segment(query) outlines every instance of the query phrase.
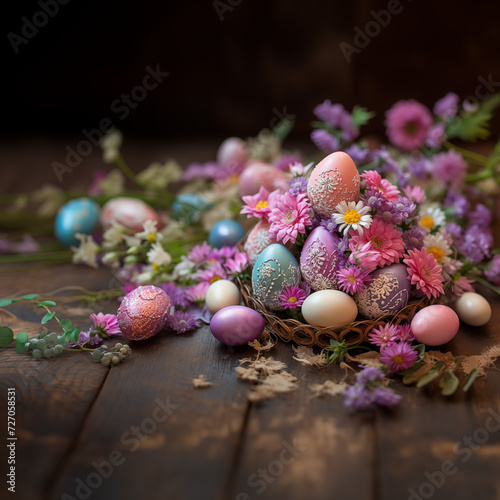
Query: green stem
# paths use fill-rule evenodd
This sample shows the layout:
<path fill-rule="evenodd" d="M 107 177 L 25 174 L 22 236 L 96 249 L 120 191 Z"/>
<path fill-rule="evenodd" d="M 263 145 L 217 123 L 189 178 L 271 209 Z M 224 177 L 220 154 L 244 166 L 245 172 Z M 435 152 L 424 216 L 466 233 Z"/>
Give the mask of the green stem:
<path fill-rule="evenodd" d="M 32 262 L 37 261 L 48 260 L 52 261 L 69 262 L 71 261 L 71 252 L 64 250 L 65 251 L 53 252 L 48 252 L 31 254 L 17 255 L 8 255 L 0 256 L 0 263 Z"/>
<path fill-rule="evenodd" d="M 473 278 L 484 286 L 495 292 L 500 295 L 500 287 L 498 287 L 492 284 L 482 277 L 477 276 Z"/>
<path fill-rule="evenodd" d="M 496 174 L 490 170 L 484 170 L 479 172 L 465 176 L 464 180 L 468 183 L 473 183 L 477 181 L 487 179 L 492 177 Z"/>
<path fill-rule="evenodd" d="M 488 158 L 478 153 L 475 153 L 466 149 L 457 146 L 448 141 L 444 141 L 442 145 L 448 148 L 448 149 L 452 149 L 460 153 L 471 161 L 476 161 L 479 166 L 483 166 Z"/>
<path fill-rule="evenodd" d="M 122 156 L 118 156 L 115 160 L 114 164 L 115 163 L 129 180 L 130 180 L 140 187 L 143 187 L 137 178 L 137 177 L 127 164 L 125 161 Z"/>

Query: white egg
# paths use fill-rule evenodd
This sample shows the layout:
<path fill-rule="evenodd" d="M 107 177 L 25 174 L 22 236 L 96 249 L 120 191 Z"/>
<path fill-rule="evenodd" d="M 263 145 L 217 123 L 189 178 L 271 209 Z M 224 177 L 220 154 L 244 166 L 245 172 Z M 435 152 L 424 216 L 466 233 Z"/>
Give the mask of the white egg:
<path fill-rule="evenodd" d="M 302 306 L 302 313 L 306 321 L 310 324 L 325 327 L 330 327 L 334 328 L 344 326 L 352 322 L 357 318 L 358 310 L 356 303 L 350 296 L 343 292 L 338 290 L 320 290 L 309 295 L 305 300 Z"/>
<path fill-rule="evenodd" d="M 481 326 L 485 324 L 490 320 L 492 312 L 491 307 L 487 300 L 482 296 L 477 293 L 471 292 L 466 292 L 456 300 L 454 307 L 459 317 L 463 322 L 473 326 Z"/>
<path fill-rule="evenodd" d="M 205 300 L 208 310 L 213 314 L 226 307 L 240 304 L 241 298 L 240 292 L 237 286 L 232 282 L 228 280 L 219 280 L 211 284 L 206 293 Z"/>

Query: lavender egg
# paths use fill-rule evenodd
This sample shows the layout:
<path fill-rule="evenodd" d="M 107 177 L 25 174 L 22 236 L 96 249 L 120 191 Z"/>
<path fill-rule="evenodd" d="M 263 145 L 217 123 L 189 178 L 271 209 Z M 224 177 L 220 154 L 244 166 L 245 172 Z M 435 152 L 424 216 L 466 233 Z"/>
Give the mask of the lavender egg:
<path fill-rule="evenodd" d="M 392 314 L 396 313 L 406 306 L 410 295 L 411 288 L 411 284 L 408 278 L 407 269 L 403 264 L 393 264 L 389 266 L 375 270 L 371 275 L 372 281 L 367 283 L 365 290 L 359 293 L 356 300 L 360 313 L 367 318 L 374 319 L 386 314 Z"/>
<path fill-rule="evenodd" d="M 234 305 L 219 310 L 212 318 L 210 324 L 210 328 L 213 335 L 217 340 L 224 344 L 234 346 L 245 345 L 259 337 L 263 331 L 265 326 L 265 320 L 259 313 L 252 309 L 244 306 Z"/>
<path fill-rule="evenodd" d="M 117 313 L 117 317 L 120 329 L 124 336 L 132 340 L 143 340 L 152 337 L 164 328 L 170 313 L 171 303 L 169 296 L 161 289 L 151 285 L 149 286 L 140 286 L 132 291 L 125 297 L 120 306 Z"/>
<path fill-rule="evenodd" d="M 326 228 L 319 226 L 313 230 L 306 240 L 300 258 L 300 267 L 304 281 L 315 291 L 327 289 L 337 289 L 337 272 L 339 268 L 337 248 L 340 238 L 336 235 L 332 235 Z"/>

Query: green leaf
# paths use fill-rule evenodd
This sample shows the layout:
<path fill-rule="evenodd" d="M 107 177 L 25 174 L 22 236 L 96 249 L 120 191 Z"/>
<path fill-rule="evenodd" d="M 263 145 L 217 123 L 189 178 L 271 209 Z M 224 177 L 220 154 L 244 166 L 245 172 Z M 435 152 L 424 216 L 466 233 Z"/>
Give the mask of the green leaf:
<path fill-rule="evenodd" d="M 21 332 L 19 333 L 18 333 L 15 340 L 16 340 L 16 352 L 20 354 L 24 353 L 26 349 L 24 344 L 26 344 L 28 339 L 28 335 L 27 332 Z"/>
<path fill-rule="evenodd" d="M 473 384 L 477 377 L 479 373 L 480 372 L 476 369 L 473 369 L 470 373 L 468 378 L 463 388 L 463 392 L 467 392 Z"/>
<path fill-rule="evenodd" d="M 442 395 L 447 396 L 454 394 L 457 389 L 459 385 L 459 380 L 454 373 L 449 370 L 445 370 L 444 374 L 439 383 L 439 386 L 442 390 Z"/>
<path fill-rule="evenodd" d="M 495 167 L 499 164 L 500 164 L 500 140 L 499 140 L 496 145 L 494 149 L 488 158 L 485 163 L 485 168 L 493 171 Z"/>
<path fill-rule="evenodd" d="M 2 326 L 1 328 L 0 326 L 0 347 L 5 347 L 9 346 L 12 342 L 14 338 L 13 332 L 10 328 L 6 326 Z"/>
<path fill-rule="evenodd" d="M 73 325 L 70 319 L 67 318 L 62 320 L 59 323 L 59 325 L 65 332 L 69 332 L 73 330 Z"/>
<path fill-rule="evenodd" d="M 14 301 L 14 300 L 3 298 L 4 299 L 0 299 L 0 307 L 4 307 L 9 305 L 13 303 Z"/>
<path fill-rule="evenodd" d="M 42 326 L 43 325 L 47 323 L 55 316 L 56 312 L 49 312 L 45 314 L 41 321 Z"/>
<path fill-rule="evenodd" d="M 361 126 L 366 124 L 369 120 L 375 116 L 375 113 L 369 111 L 365 108 L 356 105 L 353 109 L 351 116 L 352 116 L 353 125 L 357 128 Z"/>
<path fill-rule="evenodd" d="M 26 300 L 31 300 L 36 298 L 40 295 L 38 294 L 28 294 L 30 295 L 26 295 L 22 297 L 21 298 L 21 299 Z"/>
<path fill-rule="evenodd" d="M 69 332 L 69 341 L 72 342 L 78 342 L 79 335 L 81 331 L 81 329 L 78 325 L 70 334 Z"/>
<path fill-rule="evenodd" d="M 414 346 L 414 349 L 417 351 L 418 355 L 418 360 L 422 360 L 424 359 L 425 351 L 426 347 L 425 344 L 418 344 Z"/>
<path fill-rule="evenodd" d="M 425 375 L 425 371 L 417 374 L 418 370 L 427 364 L 423 360 L 419 360 L 410 368 L 399 373 L 403 376 L 403 382 L 405 385 L 409 385 L 418 381 L 421 377 Z"/>
<path fill-rule="evenodd" d="M 44 300 L 46 301 L 41 301 L 38 303 L 38 307 L 51 306 L 56 306 L 56 302 L 55 302 L 51 300 Z"/>
<path fill-rule="evenodd" d="M 445 362 L 437 362 L 429 371 L 427 374 L 420 378 L 416 386 L 420 388 L 426 385 L 438 377 L 442 368 L 445 366 Z"/>

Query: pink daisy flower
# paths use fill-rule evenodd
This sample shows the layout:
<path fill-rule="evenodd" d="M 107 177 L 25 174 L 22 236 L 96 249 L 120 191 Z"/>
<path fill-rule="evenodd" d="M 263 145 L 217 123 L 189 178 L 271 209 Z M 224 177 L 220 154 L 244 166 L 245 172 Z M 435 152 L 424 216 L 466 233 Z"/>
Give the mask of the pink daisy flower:
<path fill-rule="evenodd" d="M 340 289 L 347 293 L 352 294 L 363 291 L 366 287 L 366 282 L 373 280 L 369 276 L 369 272 L 354 265 L 347 268 L 342 269 L 337 272 L 338 281 L 338 285 Z"/>
<path fill-rule="evenodd" d="M 101 335 L 102 338 L 106 338 L 110 336 L 117 335 L 121 335 L 121 331 L 119 327 L 118 322 L 116 315 L 112 314 L 103 314 L 101 311 L 97 314 L 90 314 L 90 317 L 93 322 L 95 326 L 94 330 L 99 330 L 100 333 L 104 335 L 104 336 Z"/>
<path fill-rule="evenodd" d="M 475 292 L 475 288 L 471 285 L 476 281 L 468 279 L 464 276 L 462 276 L 456 280 L 452 283 L 452 287 L 454 295 L 458 297 L 462 296 L 465 292 Z"/>
<path fill-rule="evenodd" d="M 300 307 L 303 303 L 306 297 L 305 291 L 295 284 L 294 286 L 290 286 L 283 288 L 282 293 L 278 297 L 281 301 L 281 305 L 286 309 L 294 309 Z"/>
<path fill-rule="evenodd" d="M 271 203 L 274 196 L 279 193 L 279 189 L 271 193 L 261 185 L 258 193 L 254 195 L 244 196 L 242 198 L 245 203 L 241 209 L 240 214 L 247 214 L 247 218 L 255 217 L 267 220 L 271 210 Z"/>
<path fill-rule="evenodd" d="M 408 267 L 408 274 L 412 284 L 429 298 L 432 296 L 437 297 L 445 292 L 442 285 L 444 279 L 441 272 L 441 267 L 436 260 L 433 254 L 429 253 L 423 248 L 419 250 L 410 250 L 403 261 Z"/>
<path fill-rule="evenodd" d="M 202 281 L 191 287 L 187 291 L 187 295 L 189 299 L 193 302 L 202 302 L 205 300 L 205 296 L 210 284 L 208 281 Z"/>
<path fill-rule="evenodd" d="M 410 368 L 417 361 L 418 355 L 416 351 L 406 342 L 399 343 L 395 343 L 385 347 L 381 348 L 381 354 L 380 361 L 388 368 L 391 373 L 396 373 Z"/>
<path fill-rule="evenodd" d="M 405 342 L 411 342 L 416 339 L 415 338 L 412 332 L 410 324 L 399 324 L 401 325 L 397 325 L 397 340 L 399 340 Z"/>
<path fill-rule="evenodd" d="M 375 255 L 378 267 L 383 267 L 389 264 L 396 263 L 403 256 L 405 245 L 402 237 L 402 233 L 394 228 L 394 226 L 387 224 L 381 219 L 375 219 L 369 228 L 365 229 L 362 236 L 355 232 L 351 232 L 351 242 L 359 246 L 360 251 L 369 251 Z"/>
<path fill-rule="evenodd" d="M 234 258 L 228 259 L 225 261 L 224 266 L 228 274 L 240 274 L 244 272 L 248 266 L 249 262 L 248 256 L 246 252 L 237 252 L 234 256 Z"/>
<path fill-rule="evenodd" d="M 391 109 L 386 112 L 386 120 L 387 134 L 391 142 L 397 147 L 405 151 L 412 151 L 419 148 L 424 145 L 429 129 L 433 123 L 433 119 L 431 113 L 427 107 L 414 100 L 402 100 L 394 104 Z"/>
<path fill-rule="evenodd" d="M 437 154 L 433 157 L 431 163 L 431 174 L 438 180 L 444 183 L 456 184 L 461 182 L 465 175 L 466 171 L 467 165 L 462 156 L 458 153 L 454 151 L 448 151 Z"/>
<path fill-rule="evenodd" d="M 220 262 L 216 261 L 208 265 L 206 269 L 200 270 L 193 276 L 196 280 L 200 281 L 207 282 L 211 284 L 218 280 L 227 278 L 227 274 L 225 270 Z"/>
<path fill-rule="evenodd" d="M 415 186 L 413 187 L 409 185 L 403 189 L 404 193 L 410 200 L 420 204 L 424 202 L 426 199 L 425 191 L 419 186 Z"/>
<path fill-rule="evenodd" d="M 349 263 L 365 270 L 370 273 L 376 269 L 378 265 L 378 255 L 370 250 L 360 249 L 359 245 L 356 245 L 352 240 L 349 244 L 349 249 L 353 252 L 349 255 L 348 260 Z"/>
<path fill-rule="evenodd" d="M 299 233 L 304 234 L 306 227 L 312 224 L 309 214 L 311 206 L 305 194 L 301 194 L 294 196 L 288 193 L 276 196 L 269 217 L 270 226 L 269 233 L 271 237 L 275 237 L 277 241 L 281 241 L 285 244 L 290 242 L 294 244 Z"/>
<path fill-rule="evenodd" d="M 398 331 L 396 325 L 387 323 L 385 324 L 373 329 L 368 337 L 370 343 L 380 347 L 385 347 L 393 344 L 398 338 Z"/>
<path fill-rule="evenodd" d="M 375 191 L 378 193 L 386 200 L 394 202 L 397 202 L 400 194 L 399 190 L 396 186 L 386 179 L 382 179 L 381 175 L 377 171 L 373 170 L 369 170 L 364 172 L 361 176 L 364 180 L 365 184 L 369 190 Z"/>
<path fill-rule="evenodd" d="M 201 264 L 205 262 L 209 254 L 212 250 L 212 247 L 205 241 L 202 245 L 198 245 L 193 248 L 189 253 L 187 257 L 189 261 L 195 264 Z"/>

